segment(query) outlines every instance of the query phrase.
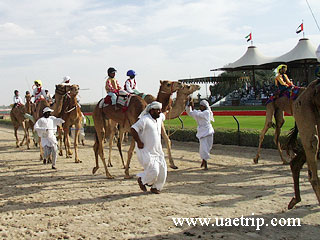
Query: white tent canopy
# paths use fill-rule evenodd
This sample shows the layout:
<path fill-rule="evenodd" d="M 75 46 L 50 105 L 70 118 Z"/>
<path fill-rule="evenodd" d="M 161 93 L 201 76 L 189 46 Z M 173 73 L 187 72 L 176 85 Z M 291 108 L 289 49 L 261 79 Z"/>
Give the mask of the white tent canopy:
<path fill-rule="evenodd" d="M 221 70 L 225 70 L 239 68 L 247 67 L 251 68 L 252 66 L 256 66 L 263 65 L 267 63 L 273 62 L 273 59 L 275 58 L 265 56 L 260 53 L 256 46 L 249 46 L 246 52 L 241 58 L 236 61 L 232 63 L 228 64 L 222 68 L 221 69 Z"/>
<path fill-rule="evenodd" d="M 300 60 L 316 60 L 317 58 L 316 53 L 316 49 L 312 43 L 310 42 L 308 38 L 301 38 L 298 43 L 292 50 L 285 54 L 281 56 L 274 59 L 274 62 L 283 62 L 287 63 Z"/>

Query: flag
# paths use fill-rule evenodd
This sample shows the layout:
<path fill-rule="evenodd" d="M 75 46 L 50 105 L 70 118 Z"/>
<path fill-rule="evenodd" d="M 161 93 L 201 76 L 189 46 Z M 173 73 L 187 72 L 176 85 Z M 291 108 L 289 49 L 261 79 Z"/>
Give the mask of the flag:
<path fill-rule="evenodd" d="M 296 30 L 296 32 L 297 34 L 301 32 L 302 30 L 303 32 L 303 23 L 301 23 Z"/>
<path fill-rule="evenodd" d="M 247 39 L 247 43 L 248 42 L 252 40 L 252 33 L 248 34 L 245 38 Z"/>

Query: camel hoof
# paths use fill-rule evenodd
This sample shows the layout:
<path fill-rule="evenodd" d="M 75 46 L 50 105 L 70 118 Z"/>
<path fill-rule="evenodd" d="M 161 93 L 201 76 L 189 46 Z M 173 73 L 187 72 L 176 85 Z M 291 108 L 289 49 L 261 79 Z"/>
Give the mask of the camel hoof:
<path fill-rule="evenodd" d="M 174 165 L 170 165 L 170 168 L 174 169 L 178 169 L 178 167 Z"/>
<path fill-rule="evenodd" d="M 254 164 L 257 164 L 258 162 L 258 157 L 255 157 L 253 160 Z"/>
<path fill-rule="evenodd" d="M 114 179 L 114 177 L 112 175 L 108 174 L 107 173 L 107 177 L 106 175 L 107 179 Z"/>
<path fill-rule="evenodd" d="M 63 156 L 63 153 L 61 152 L 57 153 L 60 155 L 58 156 Z"/>
<path fill-rule="evenodd" d="M 16 148 L 19 148 L 21 146 L 17 145 L 16 144 Z"/>
<path fill-rule="evenodd" d="M 30 147 L 27 147 L 28 150 L 30 150 Z"/>
<path fill-rule="evenodd" d="M 75 160 L 75 163 L 82 163 L 82 161 L 80 160 Z"/>
<path fill-rule="evenodd" d="M 290 163 L 286 161 L 283 161 L 283 165 L 289 165 Z"/>
<path fill-rule="evenodd" d="M 130 175 L 126 175 L 125 174 L 124 179 L 132 179 L 134 177 Z"/>
<path fill-rule="evenodd" d="M 95 174 L 96 172 L 99 168 L 100 167 L 94 167 L 92 171 L 92 174 Z"/>
<path fill-rule="evenodd" d="M 40 161 L 42 161 L 43 160 L 43 156 L 40 155 Z"/>
<path fill-rule="evenodd" d="M 109 162 L 107 166 L 109 167 L 113 167 L 114 166 L 110 163 Z"/>
<path fill-rule="evenodd" d="M 288 209 L 292 209 L 296 204 L 300 202 L 300 199 L 299 201 L 294 197 L 293 197 L 288 205 Z"/>

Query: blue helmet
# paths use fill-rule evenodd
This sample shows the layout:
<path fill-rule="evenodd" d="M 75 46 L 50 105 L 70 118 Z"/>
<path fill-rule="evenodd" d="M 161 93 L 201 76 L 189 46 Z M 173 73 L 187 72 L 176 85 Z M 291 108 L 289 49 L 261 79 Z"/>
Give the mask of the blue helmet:
<path fill-rule="evenodd" d="M 133 77 L 137 75 L 136 74 L 134 70 L 128 70 L 127 72 L 127 76 Z"/>

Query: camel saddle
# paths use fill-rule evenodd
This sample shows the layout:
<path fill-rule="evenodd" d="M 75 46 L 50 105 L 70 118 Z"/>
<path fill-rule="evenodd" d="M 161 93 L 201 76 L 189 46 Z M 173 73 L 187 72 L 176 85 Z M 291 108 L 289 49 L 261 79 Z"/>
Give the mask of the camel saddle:
<path fill-rule="evenodd" d="M 118 95 L 117 93 L 117 97 L 116 104 L 123 106 L 122 107 L 122 111 L 125 112 L 128 108 L 129 102 L 130 104 L 130 100 L 132 96 L 132 95 L 127 93 L 126 91 L 121 90 L 120 90 Z M 99 101 L 99 108 L 101 108 L 105 107 L 109 105 L 111 105 L 112 101 L 111 100 L 111 96 L 107 95 L 107 96 Z"/>
<path fill-rule="evenodd" d="M 266 103 L 266 106 L 269 103 L 273 102 L 277 99 L 284 96 L 291 100 L 295 100 L 298 96 L 300 89 L 300 87 L 294 86 L 293 87 L 284 91 L 279 91 L 281 90 L 276 91 L 274 95 L 269 98 Z"/>

